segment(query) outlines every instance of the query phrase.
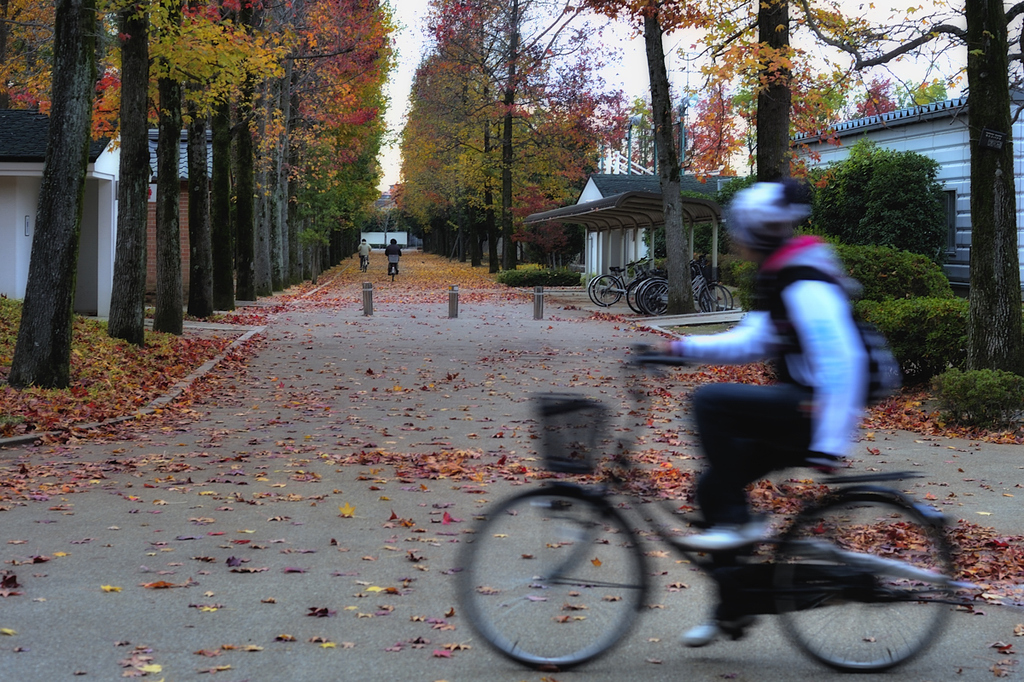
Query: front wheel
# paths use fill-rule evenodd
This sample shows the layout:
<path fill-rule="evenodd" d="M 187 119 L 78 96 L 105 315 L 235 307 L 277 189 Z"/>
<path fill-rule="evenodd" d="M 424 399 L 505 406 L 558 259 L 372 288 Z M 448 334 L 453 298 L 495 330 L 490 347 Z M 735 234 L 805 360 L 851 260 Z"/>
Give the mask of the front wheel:
<path fill-rule="evenodd" d="M 894 493 L 859 491 L 841 494 L 822 505 L 801 512 L 783 538 L 777 557 L 776 580 L 777 605 L 786 632 L 804 652 L 833 669 L 850 672 L 880 671 L 899 665 L 922 652 L 938 638 L 951 612 L 951 578 L 953 568 L 949 548 L 939 524 L 907 499 Z"/>
<path fill-rule="evenodd" d="M 614 508 L 576 488 L 535 489 L 509 499 L 493 508 L 462 551 L 459 590 L 463 610 L 476 631 L 500 653 L 526 665 L 568 667 L 594 658 L 612 647 L 629 629 L 643 603 L 647 582 L 644 558 L 628 525 Z"/>
<path fill-rule="evenodd" d="M 618 302 L 623 295 L 621 282 L 616 276 L 608 274 L 600 276 L 592 281 L 588 289 L 591 299 L 596 305 L 603 307 L 608 307 Z"/>

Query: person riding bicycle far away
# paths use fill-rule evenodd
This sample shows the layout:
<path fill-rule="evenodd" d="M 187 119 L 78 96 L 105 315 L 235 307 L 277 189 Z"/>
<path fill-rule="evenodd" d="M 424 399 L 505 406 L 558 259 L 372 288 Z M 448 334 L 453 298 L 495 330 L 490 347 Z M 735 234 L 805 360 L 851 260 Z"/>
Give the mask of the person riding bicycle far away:
<path fill-rule="evenodd" d="M 362 239 L 358 247 L 358 255 L 362 258 L 368 257 L 371 252 L 371 247 L 365 239 Z"/>
<path fill-rule="evenodd" d="M 389 267 L 389 275 L 392 271 L 392 267 L 394 273 L 398 273 L 398 262 L 402 254 L 401 249 L 398 245 L 396 239 L 391 239 L 389 245 L 385 248 L 384 253 L 388 257 Z"/>
<path fill-rule="evenodd" d="M 775 470 L 807 465 L 828 473 L 843 462 L 867 400 L 868 354 L 853 317 L 850 299 L 860 285 L 848 277 L 830 245 L 813 236 L 794 236 L 794 227 L 810 214 L 808 187 L 789 179 L 775 183 L 758 183 L 738 193 L 727 211 L 728 228 L 744 257 L 758 264 L 754 307 L 735 328 L 718 334 L 684 337 L 664 344 L 657 352 L 710 363 L 746 363 L 767 358 L 774 361 L 778 383 L 771 385 L 712 384 L 696 390 L 691 401 L 707 467 L 697 483 L 697 501 L 709 528 L 682 541 L 691 549 L 715 552 L 720 600 L 714 619 L 683 634 L 684 645 L 704 646 L 724 634 L 738 638 L 753 619 L 730 596 L 720 570 L 736 565 L 743 548 L 766 536 L 768 521 L 750 516 L 744 487 Z"/>

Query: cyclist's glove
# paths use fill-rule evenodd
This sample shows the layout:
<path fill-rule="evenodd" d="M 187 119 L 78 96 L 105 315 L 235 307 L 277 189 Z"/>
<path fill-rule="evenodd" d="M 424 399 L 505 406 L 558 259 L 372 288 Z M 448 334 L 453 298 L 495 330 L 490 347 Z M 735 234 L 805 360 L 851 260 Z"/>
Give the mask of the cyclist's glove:
<path fill-rule="evenodd" d="M 804 459 L 807 466 L 826 474 L 834 474 L 844 461 L 843 457 L 817 452 L 812 452 Z"/>

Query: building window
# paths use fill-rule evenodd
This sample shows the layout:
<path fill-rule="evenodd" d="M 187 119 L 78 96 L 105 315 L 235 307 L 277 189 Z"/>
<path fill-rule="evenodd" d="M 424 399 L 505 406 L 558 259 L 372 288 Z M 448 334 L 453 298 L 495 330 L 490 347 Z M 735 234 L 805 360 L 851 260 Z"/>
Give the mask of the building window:
<path fill-rule="evenodd" d="M 947 234 L 946 241 L 946 253 L 951 256 L 956 254 L 956 228 L 957 218 L 956 203 L 957 199 L 956 190 L 944 190 L 944 205 L 946 217 Z"/>

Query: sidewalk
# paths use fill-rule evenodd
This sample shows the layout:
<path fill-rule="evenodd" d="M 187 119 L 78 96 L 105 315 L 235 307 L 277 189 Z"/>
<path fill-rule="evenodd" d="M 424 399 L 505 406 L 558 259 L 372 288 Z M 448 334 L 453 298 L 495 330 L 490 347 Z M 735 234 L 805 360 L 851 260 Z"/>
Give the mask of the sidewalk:
<path fill-rule="evenodd" d="M 274 316 L 265 333 L 269 341 L 225 393 L 196 404 L 201 421 L 138 431 L 134 440 L 1 449 L 0 466 L 23 472 L 24 486 L 0 499 L 0 569 L 15 575 L 18 586 L 0 600 L 0 634 L 0 665 L 5 680 L 119 679 L 126 672 L 156 680 L 357 680 L 551 680 L 553 674 L 526 670 L 496 658 L 463 622 L 451 578 L 459 567 L 458 551 L 486 505 L 535 482 L 529 471 L 538 465 L 527 396 L 541 391 L 580 391 L 616 406 L 621 399 L 618 366 L 631 344 L 651 339 L 651 332 L 622 319 L 598 320 L 552 293 L 542 320 L 534 320 L 532 300 L 507 301 L 465 290 L 456 320 L 440 297 L 389 294 L 384 284 L 372 317 L 363 316 L 358 285 L 334 283 L 319 292 L 316 305 L 294 306 Z M 658 560 L 656 604 L 624 647 L 578 672 L 556 674 L 557 680 L 677 679 L 683 664 L 692 679 L 788 680 L 840 678 L 798 655 L 769 621 L 745 642 L 689 652 L 675 645 L 676 633 L 701 619 L 710 598 L 708 582 L 668 558 Z M 1019 535 L 1024 524 L 1019 497 L 1023 464 L 1017 447 L 920 438 L 914 434 L 877 432 L 859 444 L 855 468 L 923 471 L 930 477 L 906 483 L 919 499 L 930 494 L 951 515 Z M 992 606 L 987 617 L 957 615 L 953 634 L 925 658 L 900 671 L 909 679 L 990 679 L 1001 656 L 987 643 L 1011 640 L 1021 612 Z M 678 454 L 699 455 L 682 414 Z M 691 588 L 669 592 L 665 586 L 683 579 Z M 61 483 L 84 492 L 61 493 Z"/>

